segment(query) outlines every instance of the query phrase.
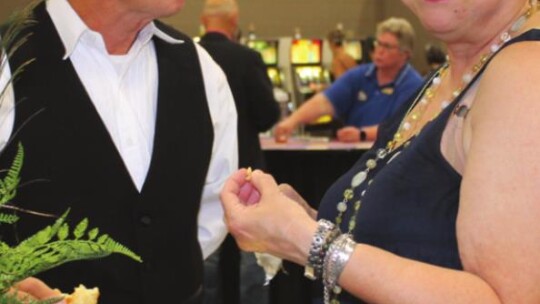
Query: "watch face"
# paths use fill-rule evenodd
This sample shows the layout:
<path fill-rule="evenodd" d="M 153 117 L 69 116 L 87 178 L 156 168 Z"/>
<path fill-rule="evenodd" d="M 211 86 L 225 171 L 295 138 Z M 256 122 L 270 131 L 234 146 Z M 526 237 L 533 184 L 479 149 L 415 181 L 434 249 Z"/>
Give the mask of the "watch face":
<path fill-rule="evenodd" d="M 364 130 L 360 130 L 360 141 L 365 141 L 367 138 L 367 134 Z"/>

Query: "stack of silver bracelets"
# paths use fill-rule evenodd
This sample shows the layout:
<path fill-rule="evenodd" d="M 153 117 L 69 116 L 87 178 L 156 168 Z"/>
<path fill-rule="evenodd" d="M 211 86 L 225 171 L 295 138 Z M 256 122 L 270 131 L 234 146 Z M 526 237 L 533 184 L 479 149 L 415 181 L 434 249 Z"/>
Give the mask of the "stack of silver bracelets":
<path fill-rule="evenodd" d="M 349 234 L 341 234 L 339 228 L 327 220 L 322 219 L 318 221 L 318 227 L 314 235 L 310 248 L 308 260 L 305 269 L 304 275 L 308 278 L 313 280 L 322 278 L 324 286 L 324 301 L 326 304 L 330 303 L 330 293 L 340 294 L 341 290 L 337 283 L 340 276 L 346 264 L 350 258 L 354 250 L 356 244 L 351 238 Z"/>

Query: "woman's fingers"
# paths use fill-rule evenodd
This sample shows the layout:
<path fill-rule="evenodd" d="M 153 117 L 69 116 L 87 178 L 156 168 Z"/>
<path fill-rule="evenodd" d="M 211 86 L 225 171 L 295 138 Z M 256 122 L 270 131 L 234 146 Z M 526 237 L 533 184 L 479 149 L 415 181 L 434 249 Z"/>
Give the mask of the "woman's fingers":
<path fill-rule="evenodd" d="M 277 189 L 277 184 L 274 179 L 271 175 L 267 174 L 260 170 L 255 170 L 251 175 L 251 179 L 250 181 L 256 189 L 260 194 L 262 196 L 264 196 L 266 192 L 275 192 Z"/>
<path fill-rule="evenodd" d="M 248 199 L 246 201 L 247 205 L 251 205 L 259 203 L 261 196 L 258 190 L 256 189 L 249 183 L 249 186 L 250 184 L 252 190 L 249 195 Z"/>
<path fill-rule="evenodd" d="M 221 192 L 220 197 L 222 202 L 225 207 L 239 202 L 240 197 L 239 197 L 242 186 L 246 183 L 245 178 L 246 169 L 241 169 L 234 173 L 226 180 Z"/>
<path fill-rule="evenodd" d="M 246 183 L 241 186 L 239 191 L 238 196 L 241 202 L 246 203 L 244 204 L 249 204 L 249 202 L 248 201 L 253 191 L 256 191 L 251 183 Z"/>

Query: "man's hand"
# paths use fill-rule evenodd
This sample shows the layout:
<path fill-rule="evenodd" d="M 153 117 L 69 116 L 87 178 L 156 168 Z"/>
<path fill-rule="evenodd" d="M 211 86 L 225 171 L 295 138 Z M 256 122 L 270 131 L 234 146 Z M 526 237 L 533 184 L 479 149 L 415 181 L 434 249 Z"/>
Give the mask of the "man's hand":
<path fill-rule="evenodd" d="M 347 126 L 347 127 L 342 128 L 337 131 L 337 137 L 339 141 L 346 142 L 359 142 L 360 140 L 360 129 L 351 126 Z"/>
<path fill-rule="evenodd" d="M 288 138 L 289 138 L 296 127 L 296 125 L 292 120 L 290 117 L 286 119 L 277 124 L 274 130 L 274 133 L 275 141 L 281 143 L 287 142 Z"/>
<path fill-rule="evenodd" d="M 50 287 L 40 280 L 36 278 L 31 277 L 18 282 L 9 292 L 17 295 L 18 298 L 24 301 L 35 300 L 43 300 L 52 298 L 57 297 L 61 297 L 62 295 L 60 291 L 51 289 Z M 60 301 L 59 304 L 65 304 L 65 301 Z"/>

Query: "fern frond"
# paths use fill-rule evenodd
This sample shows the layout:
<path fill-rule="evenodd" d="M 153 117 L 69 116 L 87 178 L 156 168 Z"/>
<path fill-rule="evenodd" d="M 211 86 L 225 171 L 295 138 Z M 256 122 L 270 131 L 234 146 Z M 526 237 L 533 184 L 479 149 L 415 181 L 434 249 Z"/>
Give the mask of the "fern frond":
<path fill-rule="evenodd" d="M 10 292 L 11 293 L 8 293 L 0 294 L 0 304 L 55 304 L 63 300 L 64 297 L 58 297 L 52 298 L 45 300 L 38 300 L 22 299 L 18 299 L 17 296 Z"/>
<path fill-rule="evenodd" d="M 45 244 L 52 240 L 53 238 L 58 232 L 64 223 L 66 218 L 69 213 L 69 209 L 59 218 L 55 222 L 52 226 L 48 226 L 31 236 L 26 239 L 19 244 L 18 247 L 24 249 L 25 247 L 32 248 Z"/>
<path fill-rule="evenodd" d="M 0 183 L 0 207 L 8 202 L 15 197 L 16 193 L 20 180 L 19 176 L 21 171 L 24 158 L 24 149 L 21 143 L 19 143 L 17 153 L 13 161 L 11 166 L 3 180 Z"/>
<path fill-rule="evenodd" d="M 69 228 L 65 222 L 69 209 L 52 225 L 46 227 L 25 240 L 15 247 L 6 249 L 0 256 L 0 290 L 10 286 L 15 282 L 71 261 L 84 260 L 100 258 L 110 255 L 114 253 L 121 254 L 140 262 L 141 258 L 132 251 L 104 234 L 98 237 L 98 231 L 96 227 L 87 233 L 88 239 L 81 239 L 84 235 L 88 226 L 88 220 L 84 219 L 77 225 L 73 232 L 73 239 L 68 239 L 69 232 Z"/>
<path fill-rule="evenodd" d="M 24 149 L 21 143 L 19 143 L 17 153 L 15 158 L 13 161 L 12 165 L 7 174 L 7 178 L 6 176 L 5 181 L 7 184 L 18 184 L 19 180 L 20 171 L 21 171 L 24 158 Z"/>
<path fill-rule="evenodd" d="M 10 246 L 5 243 L 0 241 L 0 255 L 4 254 L 6 251 L 10 249 Z"/>
<path fill-rule="evenodd" d="M 21 31 L 27 27 L 35 22 L 32 17 L 34 8 L 44 0 L 35 0 L 26 6 L 21 10 L 17 10 L 9 17 L 8 22 L 9 26 L 8 27 L 3 34 L 2 43 L 3 49 L 8 50 L 14 43 L 14 42 L 18 41 L 20 37 L 18 37 Z"/>
<path fill-rule="evenodd" d="M 15 215 L 11 214 L 4 214 L 0 213 L 0 224 L 4 223 L 5 224 L 12 224 L 18 221 L 19 217 Z"/>
<path fill-rule="evenodd" d="M 140 257 L 124 246 L 113 240 L 107 237 L 103 243 L 87 240 L 67 240 L 57 241 L 34 247 L 16 247 L 0 256 L 0 289 L 10 286 L 15 282 L 72 261 L 85 260 L 101 258 L 108 256 L 114 253 L 122 254 L 140 262 L 142 261 Z"/>
<path fill-rule="evenodd" d="M 96 238 L 99 233 L 99 229 L 97 227 L 92 229 L 88 232 L 88 239 L 92 241 L 93 240 Z"/>
<path fill-rule="evenodd" d="M 75 239 L 79 239 L 83 236 L 86 231 L 86 230 L 88 227 L 88 220 L 89 219 L 85 218 L 77 225 L 73 232 L 74 236 Z"/>

